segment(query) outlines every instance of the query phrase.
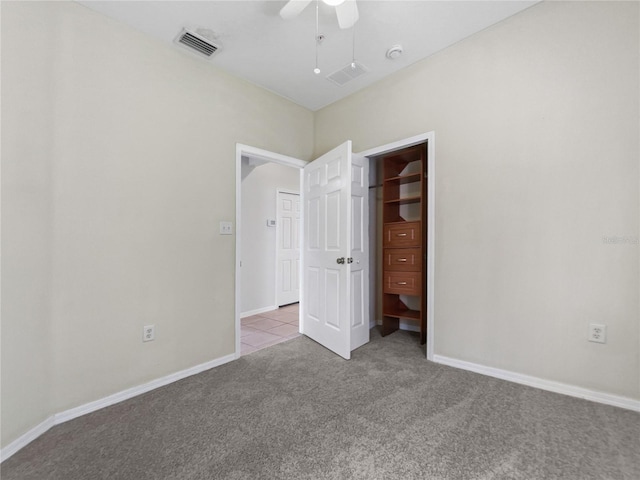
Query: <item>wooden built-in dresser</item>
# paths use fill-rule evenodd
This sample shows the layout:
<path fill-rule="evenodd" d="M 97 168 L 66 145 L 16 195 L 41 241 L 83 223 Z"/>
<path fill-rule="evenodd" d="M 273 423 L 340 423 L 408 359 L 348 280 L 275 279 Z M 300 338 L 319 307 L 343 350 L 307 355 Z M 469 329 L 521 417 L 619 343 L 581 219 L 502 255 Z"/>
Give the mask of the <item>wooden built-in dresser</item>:
<path fill-rule="evenodd" d="M 382 337 L 398 330 L 401 319 L 415 324 L 419 328 L 421 345 L 426 342 L 426 241 L 427 211 L 426 144 L 420 144 L 384 155 L 379 159 L 382 163 L 383 207 L 383 303 Z"/>

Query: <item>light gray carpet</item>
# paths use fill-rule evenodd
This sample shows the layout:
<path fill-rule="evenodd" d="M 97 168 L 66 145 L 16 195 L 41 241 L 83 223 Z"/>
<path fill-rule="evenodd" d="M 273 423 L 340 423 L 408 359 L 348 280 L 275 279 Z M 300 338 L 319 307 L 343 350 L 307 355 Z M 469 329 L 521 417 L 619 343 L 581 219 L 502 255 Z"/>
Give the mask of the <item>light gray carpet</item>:
<path fill-rule="evenodd" d="M 304 336 L 245 357 L 239 360 L 53 428 L 2 465 L 2 479 L 133 479 L 582 479 L 640 479 L 640 414 L 531 388 L 427 362 L 414 334 L 400 331 L 382 339 L 374 329 L 371 343 L 355 351 L 351 361 L 343 361 Z"/>

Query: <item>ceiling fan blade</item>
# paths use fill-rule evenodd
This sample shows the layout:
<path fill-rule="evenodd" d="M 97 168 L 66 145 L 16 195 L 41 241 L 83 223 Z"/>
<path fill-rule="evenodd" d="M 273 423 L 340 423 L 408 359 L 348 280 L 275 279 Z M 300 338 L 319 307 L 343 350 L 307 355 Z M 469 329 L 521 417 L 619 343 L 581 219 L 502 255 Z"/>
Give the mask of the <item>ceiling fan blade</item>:
<path fill-rule="evenodd" d="M 295 17 L 301 13 L 304 9 L 312 0 L 289 0 L 280 11 L 279 13 L 282 18 L 286 20 L 291 19 Z"/>
<path fill-rule="evenodd" d="M 341 4 L 335 7 L 336 9 L 336 13 L 339 25 L 341 29 L 347 29 L 352 27 L 356 23 L 359 18 L 358 8 L 355 0 L 346 0 Z"/>

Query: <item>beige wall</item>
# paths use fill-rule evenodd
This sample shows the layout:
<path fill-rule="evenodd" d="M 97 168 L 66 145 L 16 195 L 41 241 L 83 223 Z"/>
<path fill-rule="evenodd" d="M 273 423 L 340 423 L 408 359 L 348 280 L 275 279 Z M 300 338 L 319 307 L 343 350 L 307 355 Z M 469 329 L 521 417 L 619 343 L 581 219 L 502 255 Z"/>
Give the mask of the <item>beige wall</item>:
<path fill-rule="evenodd" d="M 218 235 L 218 221 L 235 219 L 235 142 L 307 159 L 313 150 L 313 114 L 295 104 L 215 69 L 212 65 L 147 37 L 74 3 L 2 3 L 3 194 L 2 447 L 49 415 L 234 352 L 234 237 Z M 156 342 L 141 343 L 142 325 L 156 324 Z"/>
<path fill-rule="evenodd" d="M 52 244 L 51 203 L 52 197 L 51 178 L 53 111 L 50 86 L 53 64 L 47 52 L 34 46 L 47 44 L 53 33 L 53 28 L 46 18 L 52 10 L 49 6 L 43 6 L 41 17 L 33 18 L 23 9 L 2 8 L 2 130 L 1 153 L 2 161 L 1 204 L 2 224 L 1 311 L 2 321 L 1 364 L 2 446 L 45 419 L 51 414 L 50 365 L 52 356 L 50 315 Z M 32 20 L 30 40 L 35 49 L 27 55 L 9 39 L 21 39 L 23 26 Z M 6 68 L 20 63 L 21 69 Z"/>
<path fill-rule="evenodd" d="M 602 236 L 639 235 L 638 3 L 543 3 L 315 114 L 72 3 L 2 3 L 2 447 L 52 414 L 232 352 L 234 345 L 234 236 L 218 236 L 218 221 L 234 219 L 235 141 L 304 159 L 312 157 L 314 120 L 317 154 L 351 138 L 357 151 L 435 129 L 437 146 L 436 353 L 638 399 L 639 245 L 603 243 Z M 609 325 L 609 343 L 600 346 L 584 340 L 590 321 Z M 156 342 L 142 344 L 141 329 L 147 322 L 156 324 Z"/>
<path fill-rule="evenodd" d="M 602 236 L 639 236 L 639 11 L 637 2 L 557 2 L 540 4 L 360 92 L 316 113 L 316 155 L 349 138 L 357 152 L 427 131 L 436 131 L 436 206 L 435 353 L 459 359 L 601 391 L 640 399 L 639 337 L 639 244 L 604 244 Z M 586 342 L 588 323 L 607 323 L 609 339 L 606 345 Z"/>

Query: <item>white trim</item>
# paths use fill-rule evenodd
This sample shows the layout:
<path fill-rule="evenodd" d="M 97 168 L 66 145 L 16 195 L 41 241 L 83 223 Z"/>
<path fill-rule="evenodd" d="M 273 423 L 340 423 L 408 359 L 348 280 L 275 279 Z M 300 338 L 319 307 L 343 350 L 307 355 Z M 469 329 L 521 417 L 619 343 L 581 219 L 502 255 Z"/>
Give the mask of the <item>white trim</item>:
<path fill-rule="evenodd" d="M 115 404 L 158 388 L 199 373 L 232 361 L 236 358 L 234 354 L 228 355 L 160 378 L 122 391 L 92 402 L 55 414 L 55 425 L 59 424 L 78 417 Z"/>
<path fill-rule="evenodd" d="M 230 354 L 174 373 L 140 385 L 119 392 L 89 403 L 54 414 L 12 442 L 0 451 L 0 460 L 4 461 L 54 426 L 84 415 L 118 403 L 177 381 L 227 363 L 236 359 L 235 354 Z"/>
<path fill-rule="evenodd" d="M 419 332 L 420 332 L 420 327 L 416 323 L 400 319 L 399 324 L 399 329 L 404 331 Z"/>
<path fill-rule="evenodd" d="M 241 239 L 242 228 L 241 221 L 241 193 L 242 171 L 242 146 L 236 143 L 236 227 L 235 231 L 236 235 L 235 250 L 235 284 L 234 288 L 235 306 L 234 308 L 235 352 L 236 357 L 239 358 L 241 354 L 241 307 Z"/>
<path fill-rule="evenodd" d="M 270 306 L 264 307 L 252 310 L 246 312 L 242 312 L 240 315 L 240 319 L 245 318 L 253 315 L 257 315 L 261 313 L 268 312 L 275 310 L 279 308 L 277 305 L 272 305 Z"/>
<path fill-rule="evenodd" d="M 386 153 L 405 148 L 422 143 L 433 138 L 434 131 L 432 131 L 387 144 L 372 148 L 358 153 L 360 155 L 367 157 L 374 156 L 378 156 Z"/>
<path fill-rule="evenodd" d="M 434 359 L 435 339 L 435 267 L 435 177 L 436 173 L 435 164 L 435 132 L 431 131 L 364 151 L 357 154 L 367 157 L 375 156 L 422 143 L 427 142 L 427 173 L 428 177 L 427 228 L 427 334 L 426 357 L 429 361 Z"/>
<path fill-rule="evenodd" d="M 241 354 L 241 278 L 241 234 L 242 228 L 241 221 L 242 207 L 241 203 L 242 167 L 242 155 L 300 169 L 301 170 L 308 163 L 299 159 L 261 149 L 247 145 L 236 143 L 236 227 L 235 231 L 236 235 L 235 250 L 235 357 L 239 358 Z"/>
<path fill-rule="evenodd" d="M 420 332 L 419 326 L 415 324 L 402 319 L 400 319 L 399 324 L 399 330 L 415 332 Z M 382 319 L 378 319 L 376 320 L 370 320 L 370 329 L 376 327 L 374 326 L 382 325 Z"/>
<path fill-rule="evenodd" d="M 603 404 L 609 405 L 640 412 L 640 400 L 636 400 L 631 398 L 601 392 L 563 383 L 531 376 L 452 358 L 441 355 L 434 355 L 433 362 L 481 374 L 500 379 L 549 391 L 592 401 Z"/>
<path fill-rule="evenodd" d="M 287 166 L 299 168 L 303 168 L 308 162 L 292 157 L 243 144 L 237 143 L 236 146 L 236 153 L 244 154 L 246 156 L 262 159 L 268 162 L 272 162 Z"/>
<path fill-rule="evenodd" d="M 300 257 L 298 277 L 299 283 L 300 298 L 298 315 L 299 315 L 298 321 L 299 325 L 299 333 L 303 335 L 305 326 L 303 313 L 304 301 L 304 277 L 303 273 L 302 260 L 304 240 L 304 220 L 305 222 L 304 213 L 304 166 L 299 171 L 300 199 L 301 203 L 300 216 L 300 223 L 301 227 L 299 233 L 299 237 Z"/>
<path fill-rule="evenodd" d="M 428 177 L 427 182 L 428 193 L 427 230 L 427 333 L 427 338 L 426 355 L 428 360 L 433 360 L 435 349 L 435 256 L 435 238 L 436 212 L 435 208 L 436 202 L 436 191 L 435 132 L 433 131 L 426 134 L 427 138 L 427 173 Z"/>
<path fill-rule="evenodd" d="M 300 191 L 296 191 L 289 189 L 278 188 L 276 191 L 278 193 L 283 193 L 287 194 L 296 195 L 300 196 L 301 195 Z"/>
<path fill-rule="evenodd" d="M 0 462 L 3 462 L 19 451 L 21 449 L 34 440 L 43 434 L 56 424 L 53 415 L 34 427 L 0 450 Z"/>

